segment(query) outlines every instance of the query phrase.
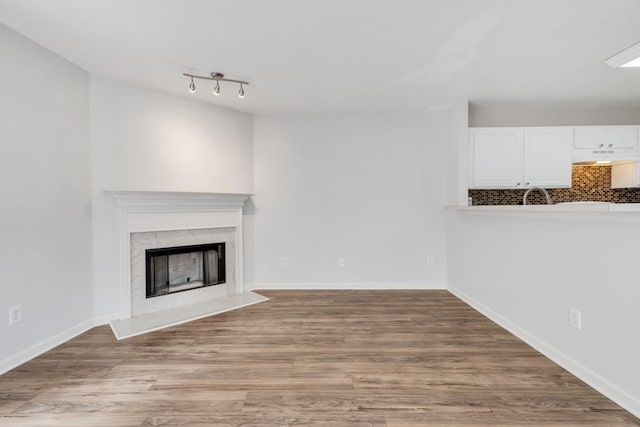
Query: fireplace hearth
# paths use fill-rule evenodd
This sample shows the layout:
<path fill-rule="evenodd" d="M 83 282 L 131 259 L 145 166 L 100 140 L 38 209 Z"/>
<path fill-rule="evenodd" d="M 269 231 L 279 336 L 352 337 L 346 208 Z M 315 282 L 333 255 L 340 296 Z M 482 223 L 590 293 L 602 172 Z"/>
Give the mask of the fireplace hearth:
<path fill-rule="evenodd" d="M 225 242 L 163 248 L 145 249 L 146 269 L 146 298 L 150 298 L 226 283 L 226 267 Z"/>

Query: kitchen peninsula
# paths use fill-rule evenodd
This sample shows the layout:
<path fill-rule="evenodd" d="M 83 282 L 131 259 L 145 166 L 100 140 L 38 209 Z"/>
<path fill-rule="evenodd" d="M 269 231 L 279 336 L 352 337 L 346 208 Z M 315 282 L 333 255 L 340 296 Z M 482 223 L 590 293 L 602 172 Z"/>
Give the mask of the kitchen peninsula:
<path fill-rule="evenodd" d="M 454 206 L 446 208 L 448 227 L 448 282 L 450 291 L 613 400 L 627 408 L 640 410 L 640 372 L 636 364 L 640 353 L 640 343 L 637 339 L 637 327 L 640 323 L 640 277 L 638 270 L 640 231 L 640 204 L 584 203 L 550 205 L 502 206 Z"/>

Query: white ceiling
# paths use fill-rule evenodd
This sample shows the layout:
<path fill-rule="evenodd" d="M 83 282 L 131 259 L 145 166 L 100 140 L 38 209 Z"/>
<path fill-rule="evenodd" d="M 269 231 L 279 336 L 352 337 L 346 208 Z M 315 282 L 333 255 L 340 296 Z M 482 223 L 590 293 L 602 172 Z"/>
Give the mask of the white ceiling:
<path fill-rule="evenodd" d="M 640 0 L 182 0 L 0 0 L 0 22 L 95 74 L 252 113 L 409 110 L 443 107 L 464 99 L 481 104 L 520 104 L 571 107 L 640 106 L 640 69 L 611 69 L 601 61 L 640 40 Z M 231 78 L 250 80 L 245 100 L 237 99 L 237 85 L 223 84 L 221 97 L 213 97 L 210 82 L 196 81 L 199 91 L 194 95 L 187 93 L 187 81 L 182 72 L 205 73 L 221 71 Z M 3 67 L 11 64 L 3 57 Z"/>

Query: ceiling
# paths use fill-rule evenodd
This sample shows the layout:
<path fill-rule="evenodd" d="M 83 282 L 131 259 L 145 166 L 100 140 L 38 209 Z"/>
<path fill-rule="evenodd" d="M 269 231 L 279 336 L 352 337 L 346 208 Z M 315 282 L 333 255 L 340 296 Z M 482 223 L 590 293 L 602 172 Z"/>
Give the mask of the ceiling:
<path fill-rule="evenodd" d="M 640 40 L 640 0 L 167 0 L 0 0 L 0 22 L 96 75 L 183 96 L 250 113 L 343 112 L 400 111 L 445 107 L 463 99 L 480 104 L 517 104 L 570 107 L 640 107 L 640 69 L 611 69 L 602 60 Z M 198 93 L 187 93 L 188 80 L 182 72 L 205 73 L 220 71 L 232 78 L 250 81 L 245 100 L 237 98 L 238 85 L 222 84 L 222 95 L 213 97 L 210 82 L 196 81 Z"/>

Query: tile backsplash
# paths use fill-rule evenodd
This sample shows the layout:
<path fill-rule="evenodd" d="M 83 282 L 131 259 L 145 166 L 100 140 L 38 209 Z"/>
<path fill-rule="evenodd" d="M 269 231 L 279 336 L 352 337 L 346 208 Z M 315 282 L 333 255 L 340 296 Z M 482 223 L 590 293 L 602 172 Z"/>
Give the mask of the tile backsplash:
<path fill-rule="evenodd" d="M 572 188 L 548 189 L 553 203 L 577 201 L 600 201 L 616 203 L 640 203 L 640 188 L 611 189 L 611 166 L 572 166 Z M 475 190 L 469 190 L 469 196 L 472 197 L 473 205 L 515 205 L 522 204 L 522 199 L 526 190 Z M 535 204 L 541 204 L 546 203 L 543 195 L 538 192 L 532 192 L 528 198 L 528 203 Z"/>

